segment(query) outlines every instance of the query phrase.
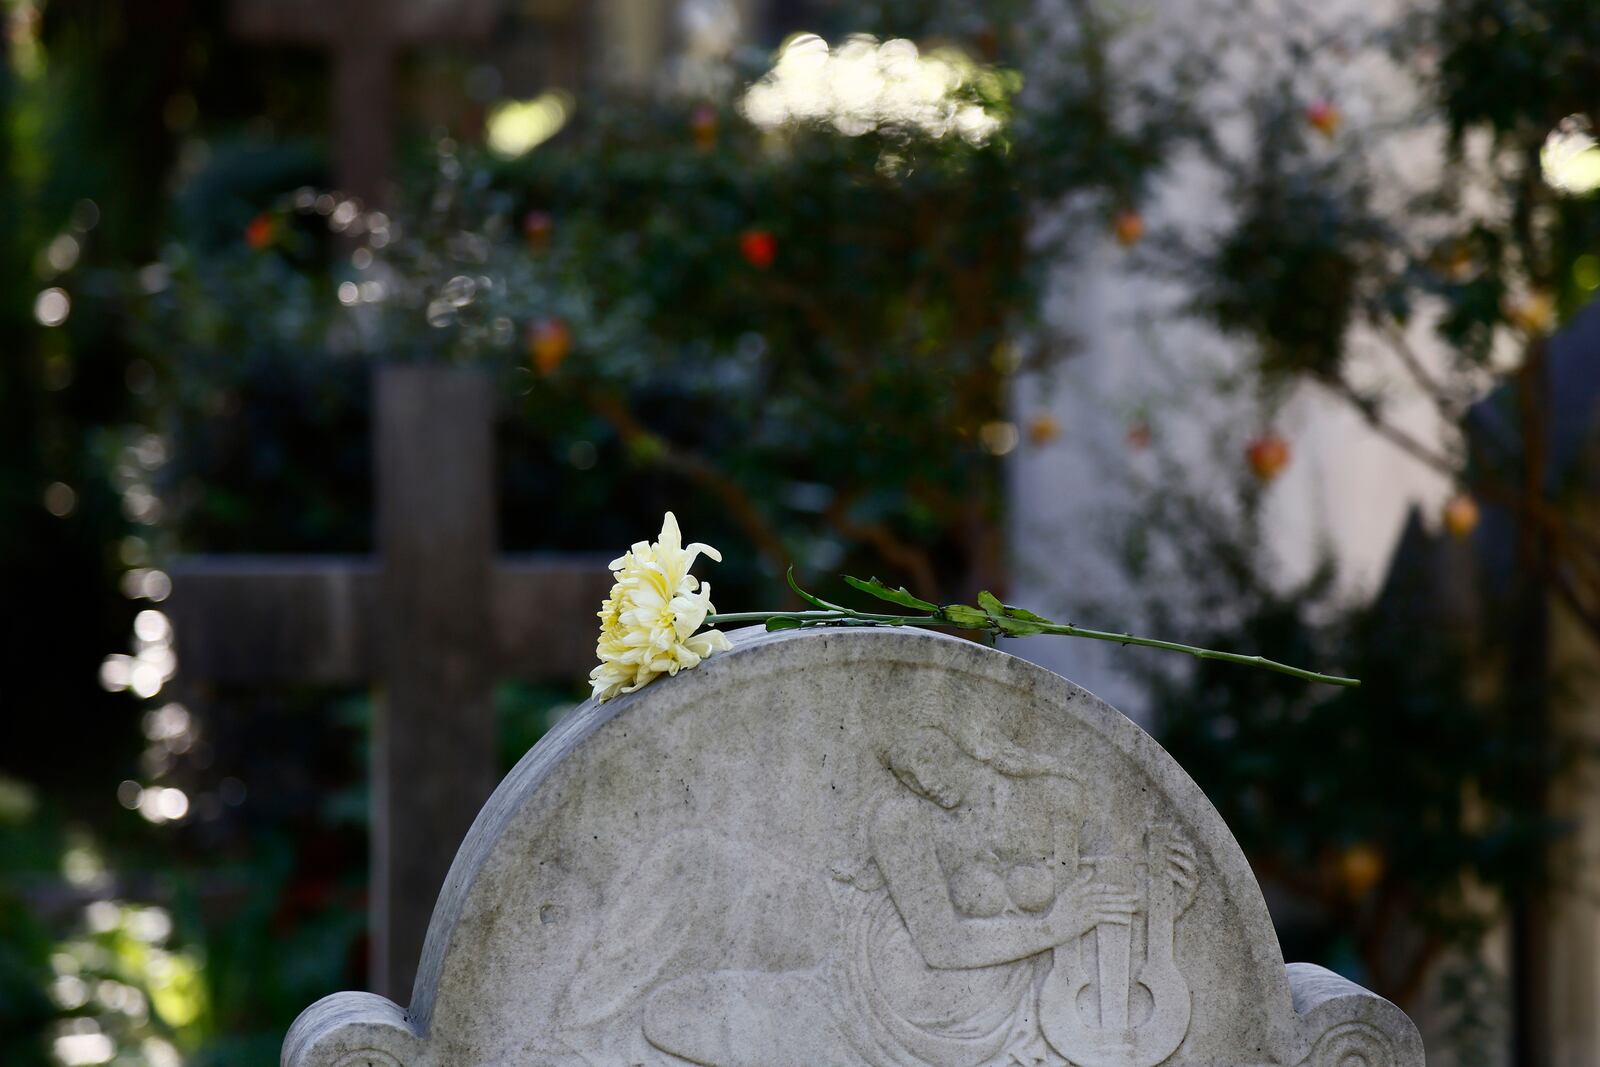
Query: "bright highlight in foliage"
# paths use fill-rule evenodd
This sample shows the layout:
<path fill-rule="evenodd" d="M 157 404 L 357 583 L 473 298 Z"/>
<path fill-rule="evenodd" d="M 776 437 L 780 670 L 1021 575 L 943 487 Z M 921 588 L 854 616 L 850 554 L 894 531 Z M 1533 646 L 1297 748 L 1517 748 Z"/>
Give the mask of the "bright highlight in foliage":
<path fill-rule="evenodd" d="M 521 156 L 552 137 L 566 125 L 574 109 L 574 102 L 570 94 L 560 91 L 550 91 L 528 101 L 508 101 L 495 105 L 486 119 L 486 140 L 491 152 L 504 159 L 513 159 Z"/>
<path fill-rule="evenodd" d="M 1585 116 L 1573 115 L 1561 121 L 1546 139 L 1540 153 L 1541 172 L 1545 183 L 1559 192 L 1573 196 L 1587 195 L 1600 187 L 1600 147 Z"/>
<path fill-rule="evenodd" d="M 748 90 L 740 105 L 744 114 L 754 124 L 765 129 L 807 122 L 826 122 L 850 137 L 885 128 L 916 131 L 938 139 L 953 133 L 975 146 L 987 142 L 999 129 L 1002 121 L 971 97 L 1000 98 L 1007 94 L 1001 74 L 980 67 L 959 53 L 942 51 L 922 55 L 913 41 L 898 39 L 881 42 L 867 35 L 852 36 L 836 49 L 814 34 L 794 36 L 781 50 L 772 70 Z"/>
<path fill-rule="evenodd" d="M 709 584 L 702 584 L 688 572 L 701 553 L 720 563 L 721 555 L 712 547 L 698 543 L 683 546 L 676 518 L 668 511 L 656 543 L 636 542 L 626 554 L 609 564 L 617 580 L 599 612 L 601 631 L 596 649 L 600 662 L 590 674 L 594 700 L 604 702 L 620 693 L 633 692 L 663 674 L 674 675 L 681 669 L 692 669 L 712 653 L 730 648 L 726 636 L 717 630 L 695 633 L 715 609 L 709 599 Z"/>

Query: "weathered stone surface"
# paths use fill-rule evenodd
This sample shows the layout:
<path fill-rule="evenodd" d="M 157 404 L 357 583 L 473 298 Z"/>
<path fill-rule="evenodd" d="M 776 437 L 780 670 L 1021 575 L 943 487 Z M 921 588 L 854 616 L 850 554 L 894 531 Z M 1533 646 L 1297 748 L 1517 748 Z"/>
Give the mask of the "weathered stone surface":
<path fill-rule="evenodd" d="M 1198 788 L 1153 740 L 1109 706 L 1053 674 L 1002 653 L 922 631 L 854 630 L 737 634 L 733 651 L 609 705 L 582 707 L 523 759 L 480 814 L 451 871 L 432 921 L 409 1012 L 368 994 L 335 994 L 307 1010 L 285 1041 L 284 1067 L 555 1067 L 700 1064 L 715 1067 L 986 1067 L 990 1065 L 1422 1067 L 1417 1031 L 1396 1007 L 1315 966 L 1286 967 L 1260 893 L 1238 845 Z"/>

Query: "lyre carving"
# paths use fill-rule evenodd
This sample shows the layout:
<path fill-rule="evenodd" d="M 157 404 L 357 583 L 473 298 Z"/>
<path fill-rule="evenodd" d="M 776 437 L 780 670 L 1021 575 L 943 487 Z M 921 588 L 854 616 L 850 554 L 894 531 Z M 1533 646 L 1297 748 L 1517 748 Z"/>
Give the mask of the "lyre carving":
<path fill-rule="evenodd" d="M 1193 849 L 1168 827 L 1155 825 L 1146 836 L 1146 873 L 1144 958 L 1135 969 L 1133 923 L 1101 922 L 1085 939 L 1054 949 L 1054 963 L 1040 988 L 1040 1023 L 1045 1037 L 1052 1047 L 1079 1067 L 1155 1067 L 1174 1053 L 1188 1032 L 1191 1012 L 1191 992 L 1174 959 L 1175 924 L 1193 888 Z M 1134 864 L 1124 855 L 1086 857 L 1094 881 L 1131 886 L 1137 873 Z M 1133 1016 L 1133 996 L 1137 986 L 1148 992 L 1151 1008 L 1141 1019 Z M 1063 878 L 1078 865 L 1062 856 Z"/>

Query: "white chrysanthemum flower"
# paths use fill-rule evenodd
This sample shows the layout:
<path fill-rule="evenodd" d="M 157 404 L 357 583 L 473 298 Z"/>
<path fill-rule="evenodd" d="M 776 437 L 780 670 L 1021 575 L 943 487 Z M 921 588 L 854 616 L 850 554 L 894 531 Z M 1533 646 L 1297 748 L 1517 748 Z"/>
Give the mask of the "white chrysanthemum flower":
<path fill-rule="evenodd" d="M 716 612 L 709 598 L 710 588 L 688 572 L 701 553 L 720 563 L 722 557 L 714 548 L 697 542 L 684 548 L 676 518 L 667 512 L 657 542 L 636 542 L 626 554 L 609 564 L 617 580 L 598 613 L 602 625 L 596 651 L 600 661 L 590 674 L 594 700 L 601 703 L 620 693 L 636 691 L 660 675 L 694 667 L 711 654 L 731 647 L 725 635 L 715 630 L 696 633 L 708 615 Z"/>

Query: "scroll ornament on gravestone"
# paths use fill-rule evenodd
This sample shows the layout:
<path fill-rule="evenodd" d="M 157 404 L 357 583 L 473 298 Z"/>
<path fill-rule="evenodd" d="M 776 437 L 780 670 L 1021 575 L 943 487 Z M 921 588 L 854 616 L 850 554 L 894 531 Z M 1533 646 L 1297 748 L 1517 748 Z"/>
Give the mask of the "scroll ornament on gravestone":
<path fill-rule="evenodd" d="M 779 632 L 737 631 L 725 648 L 671 681 L 578 709 L 522 759 L 479 815 L 452 868 L 433 917 L 409 1009 L 370 994 L 338 993 L 310 1007 L 293 1026 L 283 1048 L 283 1067 L 582 1067 L 698 1064 L 707 1067 L 1036 1067 L 1423 1067 L 1417 1030 L 1396 1006 L 1317 966 L 1285 965 L 1260 892 L 1241 850 L 1206 797 L 1156 742 L 1112 708 L 1051 672 L 987 647 L 919 629 L 806 627 Z"/>

